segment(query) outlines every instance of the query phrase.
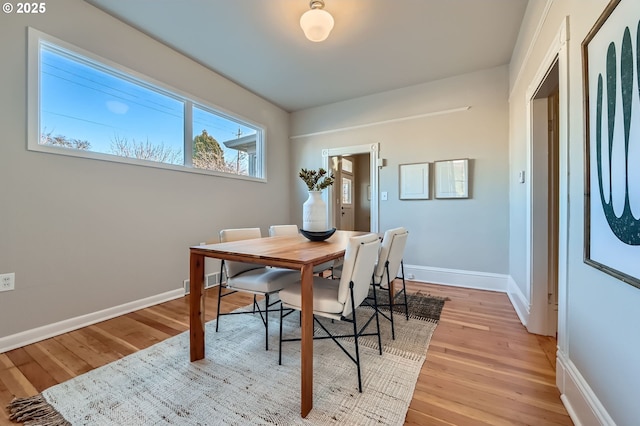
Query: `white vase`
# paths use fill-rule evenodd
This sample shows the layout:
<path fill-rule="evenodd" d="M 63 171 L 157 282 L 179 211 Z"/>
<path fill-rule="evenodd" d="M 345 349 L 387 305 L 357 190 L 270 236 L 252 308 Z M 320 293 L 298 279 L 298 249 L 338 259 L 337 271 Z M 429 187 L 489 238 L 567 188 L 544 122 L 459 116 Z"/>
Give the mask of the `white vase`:
<path fill-rule="evenodd" d="M 328 229 L 327 222 L 327 211 L 326 204 L 322 198 L 322 191 L 309 191 L 309 196 L 303 205 L 303 222 L 302 229 L 309 231 L 325 231 Z"/>

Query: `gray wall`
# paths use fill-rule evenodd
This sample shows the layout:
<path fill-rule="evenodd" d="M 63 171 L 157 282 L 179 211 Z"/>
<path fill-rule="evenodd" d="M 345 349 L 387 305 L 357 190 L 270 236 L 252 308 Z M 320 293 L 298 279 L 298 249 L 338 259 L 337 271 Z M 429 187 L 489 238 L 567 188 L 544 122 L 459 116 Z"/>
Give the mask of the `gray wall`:
<path fill-rule="evenodd" d="M 605 0 L 580 1 L 574 0 L 530 1 L 511 66 L 510 121 L 511 195 L 510 228 L 510 274 L 520 288 L 526 289 L 526 258 L 525 221 L 527 205 L 524 186 L 516 182 L 517 170 L 527 170 L 528 158 L 526 143 L 526 94 L 565 17 L 569 17 L 568 50 L 568 98 L 559 100 L 568 110 L 568 120 L 560 124 L 568 133 L 566 147 L 567 157 L 561 163 L 561 173 L 567 182 L 568 200 L 561 201 L 568 214 L 567 223 L 561 225 L 560 234 L 568 240 L 565 286 L 559 290 L 566 297 L 560 308 L 561 326 L 559 330 L 558 383 L 577 424 L 610 424 L 627 425 L 636 424 L 640 415 L 638 400 L 640 369 L 638 358 L 640 351 L 640 290 L 593 268 L 583 262 L 584 236 L 584 133 L 581 43 L 609 2 Z M 636 4 L 636 11 L 640 11 L 640 3 L 626 0 L 621 3 Z"/>
<path fill-rule="evenodd" d="M 264 234 L 271 223 L 289 223 L 289 188 L 291 177 L 278 165 L 289 162 L 288 114 L 280 109 L 82 1 L 57 0 L 48 4 L 44 15 L 0 14 L 0 54 L 2 58 L 2 84 L 0 90 L 0 273 L 16 272 L 16 291 L 0 293 L 0 338 L 5 336 L 180 288 L 189 271 L 188 247 L 216 235 L 220 228 L 236 226 L 261 226 Z M 26 122 L 27 26 L 35 28 L 266 126 L 268 184 L 27 151 Z"/>
<path fill-rule="evenodd" d="M 386 159 L 386 166 L 380 169 L 380 191 L 388 191 L 388 201 L 380 201 L 380 231 L 402 225 L 409 229 L 410 233 L 404 264 L 469 271 L 504 274 L 508 273 L 508 77 L 507 66 L 478 72 L 293 113 L 291 118 L 292 164 L 295 170 L 301 167 L 320 167 L 322 163 L 321 149 L 376 143 L 380 143 L 380 157 Z M 399 164 L 451 159 L 470 158 L 470 199 L 399 201 Z M 301 217 L 301 206 L 305 198 L 304 187 L 295 184 L 290 217 Z M 437 115 L 428 114 L 470 105 L 466 111 Z M 313 134 L 337 129 L 345 130 L 314 135 Z M 384 123 L 368 126 L 361 126 L 380 122 Z"/>

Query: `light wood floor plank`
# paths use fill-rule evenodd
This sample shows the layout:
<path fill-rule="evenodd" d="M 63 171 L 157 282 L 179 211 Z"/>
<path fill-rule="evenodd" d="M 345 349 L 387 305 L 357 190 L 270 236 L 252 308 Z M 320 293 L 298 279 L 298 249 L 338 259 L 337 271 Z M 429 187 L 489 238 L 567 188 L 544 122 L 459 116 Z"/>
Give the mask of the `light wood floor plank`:
<path fill-rule="evenodd" d="M 447 298 L 440 322 L 432 338 L 405 421 L 405 425 L 432 425 L 439 426 L 462 425 L 572 425 L 555 384 L 555 338 L 529 334 L 520 322 L 506 295 L 502 293 L 408 282 L 408 291 Z M 5 406 L 15 397 L 34 395 L 44 386 L 63 381 L 152 345 L 188 329 L 189 319 L 188 296 L 106 321 L 0 355 L 0 405 Z M 236 294 L 223 299 L 221 311 L 228 312 L 252 302 L 252 297 L 245 294 Z M 208 322 L 216 318 L 217 287 L 205 291 L 205 317 Z M 8 423 L 8 413 L 4 409 L 0 413 L 0 424 Z"/>
<path fill-rule="evenodd" d="M 72 378 L 76 375 L 54 357 L 39 344 L 34 344 L 23 347 L 31 357 L 56 380 L 57 383 L 63 382 Z"/>
<path fill-rule="evenodd" d="M 0 354 L 0 381 L 5 389 L 9 392 L 15 395 L 31 395 L 39 393 L 37 390 L 32 384 L 24 375 L 13 363 L 5 353 Z"/>

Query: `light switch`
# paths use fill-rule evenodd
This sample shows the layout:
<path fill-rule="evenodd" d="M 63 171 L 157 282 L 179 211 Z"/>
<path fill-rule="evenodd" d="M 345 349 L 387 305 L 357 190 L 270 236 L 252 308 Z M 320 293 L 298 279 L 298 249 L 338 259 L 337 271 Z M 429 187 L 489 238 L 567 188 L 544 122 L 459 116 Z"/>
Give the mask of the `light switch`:
<path fill-rule="evenodd" d="M 518 176 L 519 182 L 520 183 L 524 183 L 525 181 L 525 171 L 523 170 L 521 171 L 520 171 Z"/>
<path fill-rule="evenodd" d="M 386 192 L 381 192 L 381 199 L 382 201 L 386 201 L 388 198 L 388 193 Z"/>

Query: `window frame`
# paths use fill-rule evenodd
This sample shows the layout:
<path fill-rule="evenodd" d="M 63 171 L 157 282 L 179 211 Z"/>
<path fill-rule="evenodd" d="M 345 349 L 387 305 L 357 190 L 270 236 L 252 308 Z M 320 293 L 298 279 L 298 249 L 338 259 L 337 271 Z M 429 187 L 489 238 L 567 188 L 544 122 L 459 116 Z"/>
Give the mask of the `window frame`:
<path fill-rule="evenodd" d="M 28 31 L 27 86 L 27 150 L 38 152 L 147 167 L 267 183 L 266 165 L 266 126 L 216 105 L 103 57 L 30 27 Z M 41 69 L 40 54 L 43 43 L 50 46 L 73 59 L 91 66 L 97 69 L 180 101 L 184 103 L 183 134 L 184 164 L 172 164 L 126 157 L 94 151 L 87 151 L 40 144 L 40 75 Z M 256 176 L 242 175 L 192 167 L 193 139 L 192 111 L 194 106 L 221 117 L 256 129 Z"/>

